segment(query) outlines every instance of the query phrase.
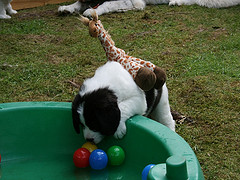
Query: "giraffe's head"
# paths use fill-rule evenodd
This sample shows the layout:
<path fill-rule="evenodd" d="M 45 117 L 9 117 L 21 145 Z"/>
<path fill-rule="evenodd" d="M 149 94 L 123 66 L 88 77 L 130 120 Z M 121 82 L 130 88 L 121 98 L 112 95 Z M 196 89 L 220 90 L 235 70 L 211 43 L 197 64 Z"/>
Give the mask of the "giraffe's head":
<path fill-rule="evenodd" d="M 89 27 L 89 34 L 93 37 L 98 37 L 99 33 L 99 28 L 101 23 L 99 19 L 98 21 L 98 16 L 96 12 L 94 11 L 92 11 L 92 15 L 91 13 L 92 18 L 91 20 L 85 17 L 81 16 L 81 18 L 80 19 L 83 24 Z"/>

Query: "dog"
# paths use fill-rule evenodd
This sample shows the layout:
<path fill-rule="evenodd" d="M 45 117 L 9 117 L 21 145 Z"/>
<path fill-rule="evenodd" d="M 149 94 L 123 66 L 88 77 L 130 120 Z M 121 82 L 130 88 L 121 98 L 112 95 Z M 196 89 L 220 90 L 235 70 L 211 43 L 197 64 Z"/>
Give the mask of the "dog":
<path fill-rule="evenodd" d="M 100 15 L 113 12 L 124 12 L 130 10 L 143 10 L 146 6 L 148 4 L 155 5 L 159 4 L 180 5 L 191 5 L 196 4 L 201 6 L 205 6 L 209 8 L 221 8 L 233 6 L 240 4 L 240 0 L 80 0 L 70 5 L 65 6 L 61 6 L 58 8 L 58 12 L 61 13 L 67 12 L 68 13 L 83 13 L 83 15 L 90 18 L 93 10 L 89 7 L 93 7 L 96 11 L 98 15 Z"/>
<path fill-rule="evenodd" d="M 240 0 L 170 0 L 169 5 L 192 5 L 196 4 L 200 6 L 204 6 L 210 8 L 222 8 L 238 5 L 240 4 Z"/>
<path fill-rule="evenodd" d="M 12 15 L 17 13 L 17 11 L 12 9 L 12 7 L 10 3 L 12 0 L 0 0 L 0 19 L 9 19 L 12 17 L 10 16 L 9 15 Z M 9 14 L 8 16 L 7 13 Z"/>
<path fill-rule="evenodd" d="M 131 75 L 117 62 L 110 61 L 97 69 L 93 77 L 85 80 L 80 88 L 79 92 L 72 103 L 72 115 L 73 125 L 77 133 L 80 133 L 80 126 L 82 126 L 84 138 L 88 141 L 93 142 L 96 144 L 102 141 L 105 136 L 113 136 L 117 139 L 121 139 L 126 133 L 126 126 L 125 124 L 126 120 L 135 115 L 144 115 L 158 121 L 172 130 L 175 131 L 175 122 L 173 119 L 170 108 L 168 97 L 168 90 L 166 84 L 164 84 L 161 90 L 152 89 L 146 92 L 139 88 L 134 81 Z"/>

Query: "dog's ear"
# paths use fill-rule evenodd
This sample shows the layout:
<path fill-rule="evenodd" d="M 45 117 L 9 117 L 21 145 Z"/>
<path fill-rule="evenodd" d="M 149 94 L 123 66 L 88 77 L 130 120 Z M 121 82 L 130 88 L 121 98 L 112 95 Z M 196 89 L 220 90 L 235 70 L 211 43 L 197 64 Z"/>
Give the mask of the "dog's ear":
<path fill-rule="evenodd" d="M 118 106 L 117 100 L 117 96 L 111 91 L 110 90 L 106 90 L 103 94 L 102 98 L 101 103 L 99 103 L 97 108 L 96 109 L 98 115 L 97 118 L 96 116 L 99 127 L 100 133 L 107 136 L 114 135 L 119 125 L 121 117 L 120 110 Z"/>
<path fill-rule="evenodd" d="M 109 107 L 104 107 L 96 114 L 98 114 L 97 118 L 99 126 L 100 126 L 100 130 L 101 134 L 108 136 L 113 135 L 116 131 L 119 125 L 121 116 L 120 113 L 120 109 L 118 107 L 117 103 L 112 103 L 107 106 Z"/>
<path fill-rule="evenodd" d="M 107 88 L 103 88 L 92 92 L 91 93 L 84 96 L 85 100 L 84 109 L 84 115 L 86 126 L 88 126 L 91 130 L 99 132 L 103 135 L 113 135 L 117 129 L 119 125 L 121 116 L 117 101 L 117 97 L 112 91 Z"/>
<path fill-rule="evenodd" d="M 80 124 L 80 120 L 79 113 L 78 114 L 77 110 L 81 102 L 81 96 L 78 94 L 77 94 L 73 102 L 72 103 L 72 115 L 73 125 L 75 130 L 79 135 L 80 131 L 80 126 L 79 128 Z"/>

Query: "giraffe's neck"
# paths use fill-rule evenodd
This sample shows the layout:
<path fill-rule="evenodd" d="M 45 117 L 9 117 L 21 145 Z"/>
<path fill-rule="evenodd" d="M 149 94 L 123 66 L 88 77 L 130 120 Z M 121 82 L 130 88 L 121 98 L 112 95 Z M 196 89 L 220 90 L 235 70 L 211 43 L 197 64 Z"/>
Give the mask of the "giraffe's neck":
<path fill-rule="evenodd" d="M 106 31 L 103 27 L 101 23 L 98 27 L 98 35 L 99 33 L 98 37 L 106 53 L 106 55 L 108 59 L 108 60 L 113 61 L 118 61 L 119 58 L 125 55 L 125 52 L 122 50 L 116 47 L 113 40 L 112 40 L 110 35 Z"/>
<path fill-rule="evenodd" d="M 139 70 L 144 67 L 145 63 L 149 69 L 153 71 L 155 67 L 152 63 L 130 56 L 127 55 L 124 50 L 121 49 L 116 47 L 111 37 L 106 31 L 102 25 L 100 21 L 98 21 L 96 28 L 98 35 L 98 37 L 106 53 L 106 54 L 108 61 L 115 61 L 121 64 L 130 74 L 133 78 L 134 80 Z"/>
<path fill-rule="evenodd" d="M 99 33 L 98 37 L 103 47 L 107 54 L 110 50 L 110 47 L 114 48 L 115 46 L 115 45 L 108 33 L 104 30 L 106 29 L 100 28 L 98 29 Z"/>

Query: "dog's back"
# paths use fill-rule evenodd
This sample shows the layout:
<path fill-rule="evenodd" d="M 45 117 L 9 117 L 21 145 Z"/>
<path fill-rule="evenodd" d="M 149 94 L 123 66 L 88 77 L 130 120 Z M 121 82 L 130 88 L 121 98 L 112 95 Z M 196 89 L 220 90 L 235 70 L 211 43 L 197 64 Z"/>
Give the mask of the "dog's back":
<path fill-rule="evenodd" d="M 84 90 L 80 91 L 80 95 L 82 95 L 86 93 L 86 92 L 90 92 L 100 88 L 107 87 L 112 90 L 114 91 L 118 98 L 118 101 L 121 102 L 131 97 L 135 96 L 139 96 L 143 98 L 145 97 L 144 93 L 136 84 L 131 76 L 119 63 L 115 62 L 107 62 L 106 64 L 102 66 L 97 69 L 94 76 L 84 81 L 83 86 L 84 84 Z"/>

